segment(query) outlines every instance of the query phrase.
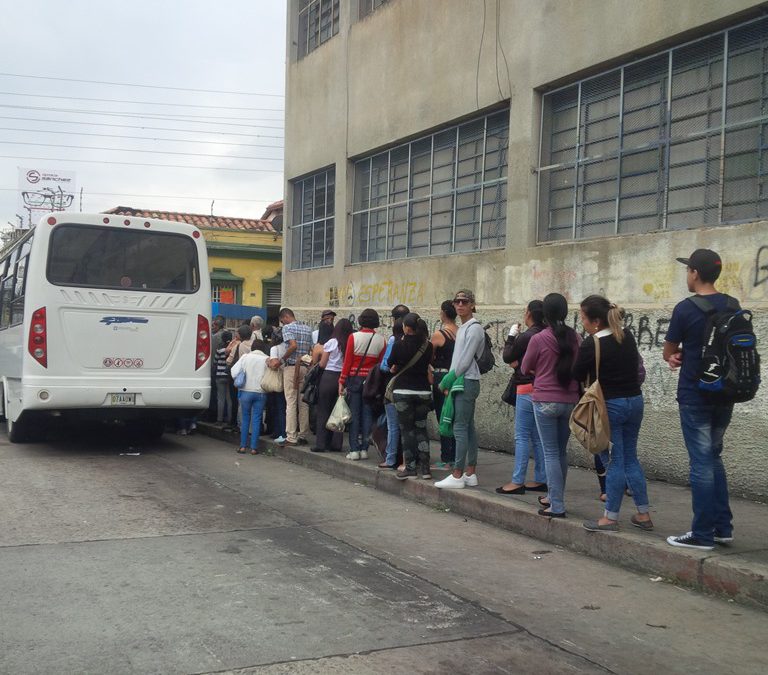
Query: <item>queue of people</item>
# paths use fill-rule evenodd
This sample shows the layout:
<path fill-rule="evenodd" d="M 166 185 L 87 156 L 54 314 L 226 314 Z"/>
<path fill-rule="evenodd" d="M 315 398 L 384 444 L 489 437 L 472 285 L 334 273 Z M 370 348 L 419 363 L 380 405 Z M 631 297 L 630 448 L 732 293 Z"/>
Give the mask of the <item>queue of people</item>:
<path fill-rule="evenodd" d="M 299 322 L 288 307 L 280 311 L 281 330 L 242 325 L 234 336 L 220 329 L 214 336 L 217 421 L 233 414 L 228 379 L 244 372 L 246 384 L 239 389 L 241 441 L 237 452 L 257 453 L 263 411 L 278 443 L 308 444 L 310 413 L 302 390 L 310 368 L 317 368 L 316 439 L 312 452 L 342 452 L 343 434 L 325 428 L 340 397 L 345 397 L 350 413 L 347 460 L 367 460 L 372 431 L 386 429 L 378 468 L 394 470 L 398 479 L 432 479 L 433 468 L 450 471 L 433 485 L 444 490 L 477 486 L 478 441 L 474 415 L 483 377 L 478 364 L 486 347 L 485 328 L 475 317 L 476 301 L 473 291 L 462 289 L 440 305 L 440 325 L 432 334 L 423 318 L 402 304 L 392 308 L 392 336 L 381 335 L 379 314 L 369 307 L 359 314 L 357 331 L 349 319 L 337 319 L 334 310 L 324 310 L 316 332 Z M 646 479 L 638 457 L 638 440 L 644 412 L 642 389 L 646 371 L 634 336 L 624 325 L 625 310 L 601 295 L 589 295 L 580 304 L 581 330 L 568 326 L 568 300 L 557 292 L 528 302 L 521 322 L 512 325 L 502 359 L 513 370 L 504 400 L 515 406 L 514 424 L 515 464 L 509 481 L 495 490 L 500 495 L 521 495 L 527 491 L 540 492 L 538 515 L 555 519 L 567 517 L 568 446 L 572 413 L 587 385 L 599 380 L 605 407 L 611 442 L 595 454 L 603 512 L 582 524 L 589 532 L 617 532 L 623 496 L 630 495 L 636 510 L 629 523 L 643 531 L 653 530 Z M 739 306 L 736 300 L 714 289 L 723 263 L 715 252 L 701 249 L 678 261 L 686 265 L 688 289 L 714 309 L 705 313 L 689 298 L 675 306 L 662 355 L 672 369 L 681 369 L 678 396 L 683 433 L 690 460 L 694 516 L 691 532 L 668 538 L 669 545 L 707 550 L 732 541 L 733 531 L 725 471 L 721 459 L 724 435 L 731 418 L 734 403 L 707 398 L 697 384 L 705 329 L 712 314 Z M 430 411 L 434 411 L 440 428 L 440 459 L 432 464 L 427 430 Z M 284 392 L 265 394 L 259 384 L 268 369 L 281 371 Z M 364 391 L 372 373 L 382 389 L 383 403 L 377 412 Z M 527 471 L 532 450 L 532 477 Z"/>

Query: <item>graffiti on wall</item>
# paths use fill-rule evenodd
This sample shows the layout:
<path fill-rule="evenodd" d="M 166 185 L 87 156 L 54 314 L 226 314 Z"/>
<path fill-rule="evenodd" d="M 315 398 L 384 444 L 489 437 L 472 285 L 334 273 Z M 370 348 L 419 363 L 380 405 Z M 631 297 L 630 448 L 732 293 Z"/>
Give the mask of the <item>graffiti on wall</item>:
<path fill-rule="evenodd" d="M 768 282 L 768 245 L 763 245 L 758 248 L 755 259 L 755 270 L 753 287 L 757 287 L 767 282 Z"/>

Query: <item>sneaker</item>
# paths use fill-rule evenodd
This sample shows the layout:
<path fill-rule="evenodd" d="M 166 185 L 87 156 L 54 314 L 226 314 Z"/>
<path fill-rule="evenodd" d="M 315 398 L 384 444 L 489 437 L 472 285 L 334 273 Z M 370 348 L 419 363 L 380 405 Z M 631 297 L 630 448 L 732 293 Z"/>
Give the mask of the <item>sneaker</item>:
<path fill-rule="evenodd" d="M 396 476 L 398 480 L 405 480 L 409 477 L 416 477 L 417 473 L 415 469 L 410 469 L 406 468 L 405 470 L 397 471 Z"/>
<path fill-rule="evenodd" d="M 447 477 L 441 480 L 434 483 L 434 487 L 445 489 L 463 489 L 465 486 L 465 482 L 464 477 L 456 478 L 450 473 Z"/>
<path fill-rule="evenodd" d="M 274 439 L 276 444 L 281 446 L 286 444 L 287 439 L 283 436 L 278 436 L 278 437 Z"/>
<path fill-rule="evenodd" d="M 346 459 L 356 461 L 356 460 L 360 460 L 360 452 L 354 451 L 352 451 L 348 453 L 347 452 Z"/>
<path fill-rule="evenodd" d="M 667 543 L 673 546 L 704 550 L 710 551 L 714 549 L 714 545 L 709 545 L 702 542 L 694 537 L 692 532 L 687 532 L 686 534 L 677 536 L 671 536 L 667 538 Z"/>
<path fill-rule="evenodd" d="M 465 485 L 469 487 L 473 487 L 478 486 L 478 479 L 476 474 L 469 475 L 465 473 L 463 474 L 463 478 Z"/>
<path fill-rule="evenodd" d="M 732 543 L 734 539 L 732 535 L 730 536 L 719 536 L 715 535 L 714 538 L 715 543 L 720 544 L 728 544 Z"/>
<path fill-rule="evenodd" d="M 176 433 L 181 436 L 187 436 L 188 434 L 188 430 L 184 429 L 179 429 Z"/>
<path fill-rule="evenodd" d="M 619 528 L 617 523 L 613 523 L 605 524 L 601 525 L 598 520 L 589 520 L 583 522 L 583 528 L 588 531 L 593 532 L 618 532 Z"/>
<path fill-rule="evenodd" d="M 364 451 L 360 451 L 360 459 L 363 460 L 367 460 L 368 458 L 368 454 L 367 450 L 362 450 Z"/>

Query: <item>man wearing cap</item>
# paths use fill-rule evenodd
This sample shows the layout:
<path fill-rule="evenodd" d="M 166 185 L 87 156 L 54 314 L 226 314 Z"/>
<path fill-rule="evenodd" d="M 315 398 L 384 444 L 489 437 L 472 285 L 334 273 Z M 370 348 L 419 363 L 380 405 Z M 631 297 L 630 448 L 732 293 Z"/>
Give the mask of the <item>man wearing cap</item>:
<path fill-rule="evenodd" d="M 332 327 L 334 326 L 335 318 L 337 316 L 336 312 L 331 309 L 326 309 L 321 313 L 321 317 L 320 324 L 325 323 Z M 314 345 L 318 344 L 319 340 L 319 334 L 320 330 L 318 325 L 318 328 L 312 331 L 312 344 Z"/>
<path fill-rule="evenodd" d="M 443 479 L 434 483 L 436 487 L 443 489 L 461 489 L 467 486 L 472 487 L 479 485 L 476 470 L 478 447 L 474 418 L 476 402 L 480 392 L 480 372 L 477 362 L 483 351 L 485 342 L 485 332 L 482 325 L 474 316 L 476 300 L 472 290 L 460 289 L 454 296 L 453 303 L 461 324 L 456 336 L 455 344 L 449 372 L 443 378 L 439 384 L 445 395 L 452 394 L 454 405 L 453 432 L 455 439 L 456 454 L 452 473 Z"/>
<path fill-rule="evenodd" d="M 732 514 L 729 505 L 726 473 L 722 462 L 723 438 L 732 416 L 733 404 L 713 404 L 702 396 L 698 387 L 699 372 L 707 315 L 689 297 L 675 306 L 664 343 L 663 356 L 672 369 L 680 368 L 677 393 L 683 437 L 689 454 L 693 517 L 691 532 L 666 538 L 669 545 L 711 551 L 716 544 L 727 544 L 733 540 Z M 733 299 L 717 291 L 714 285 L 722 271 L 722 260 L 716 252 L 706 249 L 697 249 L 687 258 L 677 258 L 687 269 L 687 286 L 689 291 L 705 298 L 718 311 L 724 311 Z"/>

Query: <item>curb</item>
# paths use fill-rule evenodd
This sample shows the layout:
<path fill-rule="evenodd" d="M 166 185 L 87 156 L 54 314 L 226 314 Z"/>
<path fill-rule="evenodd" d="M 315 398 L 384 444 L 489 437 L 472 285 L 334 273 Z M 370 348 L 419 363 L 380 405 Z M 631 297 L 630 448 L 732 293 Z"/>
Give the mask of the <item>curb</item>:
<path fill-rule="evenodd" d="M 590 556 L 607 563 L 621 566 L 638 572 L 660 576 L 668 581 L 713 594 L 768 611 L 768 579 L 764 573 L 733 562 L 725 555 L 711 555 L 668 546 L 655 540 L 642 541 L 619 532 L 606 537 L 585 531 L 578 520 L 543 518 L 527 505 L 470 488 L 461 490 L 440 490 L 430 481 L 397 479 L 392 471 L 379 470 L 375 465 L 346 461 L 342 453 L 314 453 L 296 446 L 279 446 L 269 439 L 261 439 L 276 457 L 335 477 L 358 483 L 432 507 L 451 512 Z M 199 431 L 208 436 L 231 444 L 235 435 L 209 425 L 198 423 Z"/>

